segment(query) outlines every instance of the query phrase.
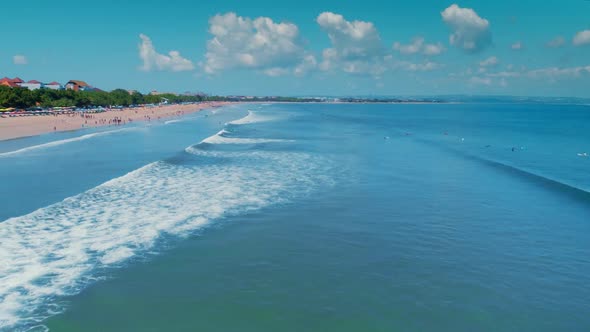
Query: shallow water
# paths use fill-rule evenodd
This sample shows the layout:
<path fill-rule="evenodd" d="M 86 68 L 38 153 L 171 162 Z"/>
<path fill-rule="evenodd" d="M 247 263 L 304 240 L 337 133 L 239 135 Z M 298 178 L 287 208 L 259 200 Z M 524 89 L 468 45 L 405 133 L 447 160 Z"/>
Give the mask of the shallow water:
<path fill-rule="evenodd" d="M 271 105 L 245 105 L 193 115 L 178 122 L 140 124 L 126 130 L 59 134 L 0 143 L 1 204 L 0 227 L 0 330 L 101 331 L 360 331 L 587 331 L 590 327 L 590 257 L 590 199 L 589 158 L 577 154 L 590 151 L 590 110 L 587 106 L 522 104 L 390 105 L 338 105 L 277 104 Z"/>

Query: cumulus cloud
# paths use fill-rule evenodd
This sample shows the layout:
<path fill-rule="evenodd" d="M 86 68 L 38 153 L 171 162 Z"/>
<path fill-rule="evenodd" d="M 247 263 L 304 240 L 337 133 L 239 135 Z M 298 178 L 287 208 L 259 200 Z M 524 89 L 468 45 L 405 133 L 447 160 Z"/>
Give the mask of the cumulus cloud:
<path fill-rule="evenodd" d="M 330 12 L 324 12 L 319 15 L 316 20 L 322 29 L 327 32 L 333 47 L 341 58 L 348 59 L 355 59 L 364 58 L 381 54 L 383 50 L 379 34 L 373 23 L 355 20 L 356 21 L 348 21 L 341 15 Z"/>
<path fill-rule="evenodd" d="M 443 21 L 448 25 L 452 32 L 449 38 L 450 44 L 468 53 L 476 53 L 490 46 L 492 41 L 489 21 L 480 17 L 472 8 L 462 8 L 454 4 L 444 10 L 441 14 Z"/>
<path fill-rule="evenodd" d="M 531 78 L 548 78 L 554 80 L 565 78 L 577 78 L 586 75 L 590 74 L 590 65 L 586 66 L 570 67 L 563 68 L 557 67 L 553 67 L 543 68 L 529 71 L 525 74 Z"/>
<path fill-rule="evenodd" d="M 438 55 L 445 51 L 444 47 L 441 43 L 433 44 L 426 44 L 423 37 L 417 37 L 413 39 L 412 43 L 406 45 L 396 42 L 393 45 L 393 49 L 403 54 L 414 54 L 419 53 L 430 56 Z"/>
<path fill-rule="evenodd" d="M 321 70 L 327 70 L 340 69 L 347 73 L 360 74 L 368 74 L 377 76 L 387 70 L 387 66 L 386 62 L 390 60 L 382 44 L 381 39 L 377 30 L 373 23 L 362 21 L 348 21 L 341 15 L 330 12 L 324 12 L 319 15 L 316 20 L 319 25 L 328 35 L 332 47 L 322 51 L 322 61 L 319 65 Z"/>
<path fill-rule="evenodd" d="M 573 44 L 576 46 L 590 45 L 590 30 L 584 30 L 579 32 L 574 36 L 573 40 Z"/>
<path fill-rule="evenodd" d="M 522 76 L 522 74 L 521 72 L 513 71 L 502 71 L 500 72 L 492 73 L 488 73 L 487 76 L 492 77 L 509 78 L 513 78 Z"/>
<path fill-rule="evenodd" d="M 519 70 L 503 71 L 485 74 L 486 77 L 507 79 L 508 78 L 518 78 L 541 79 L 555 81 L 562 79 L 572 79 L 579 78 L 583 76 L 590 75 L 590 65 L 586 66 L 568 67 L 548 67 L 529 70 L 525 68 Z"/>
<path fill-rule="evenodd" d="M 16 65 L 24 65 L 28 64 L 28 62 L 27 58 L 23 55 L 14 55 L 13 58 L 13 63 Z"/>
<path fill-rule="evenodd" d="M 499 61 L 498 57 L 492 56 L 480 62 L 479 65 L 482 67 L 492 67 L 498 65 Z"/>
<path fill-rule="evenodd" d="M 492 84 L 492 80 L 490 78 L 484 77 L 479 77 L 475 76 L 470 78 L 469 83 L 470 83 L 474 85 L 484 85 L 489 86 Z"/>
<path fill-rule="evenodd" d="M 416 71 L 429 71 L 442 67 L 438 64 L 433 62 L 415 63 L 397 60 L 384 48 L 378 31 L 373 23 L 358 20 L 350 21 L 346 19 L 341 15 L 330 12 L 324 12 L 317 17 L 316 21 L 327 34 L 331 42 L 331 47 L 323 50 L 322 59 L 318 66 L 322 71 L 339 70 L 349 74 L 368 75 L 378 78 L 386 72 L 393 70 Z M 394 44 L 394 48 L 405 54 L 421 53 L 427 55 L 436 55 L 444 51 L 444 47 L 440 44 L 425 44 L 423 38 L 417 38 L 409 45 Z"/>
<path fill-rule="evenodd" d="M 294 74 L 297 76 L 302 76 L 314 69 L 318 66 L 315 56 L 308 54 L 306 55 L 305 55 L 303 59 L 294 69 Z"/>
<path fill-rule="evenodd" d="M 511 49 L 514 50 L 520 50 L 524 47 L 523 46 L 522 42 L 518 41 L 519 42 L 516 42 L 511 45 Z"/>
<path fill-rule="evenodd" d="M 140 34 L 141 43 L 139 45 L 139 55 L 144 64 L 139 68 L 144 71 L 158 70 L 163 71 L 168 70 L 176 72 L 193 70 L 195 67 L 192 61 L 182 57 L 178 51 L 170 51 L 167 55 L 158 53 L 155 48 L 150 38 L 144 34 Z"/>
<path fill-rule="evenodd" d="M 441 67 L 441 65 L 437 63 L 429 61 L 427 61 L 423 63 L 414 63 L 402 61 L 401 62 L 397 62 L 394 66 L 407 71 L 423 71 L 421 72 L 435 70 Z"/>
<path fill-rule="evenodd" d="M 209 21 L 209 31 L 213 38 L 208 41 L 203 68 L 206 73 L 213 74 L 227 69 L 240 68 L 256 69 L 270 76 L 286 75 L 295 71 L 297 75 L 302 75 L 317 63 L 314 57 L 304 51 L 299 35 L 299 29 L 295 24 L 282 22 L 278 23 L 267 17 L 259 17 L 255 19 L 239 16 L 232 12 L 221 15 L 215 15 Z"/>
<path fill-rule="evenodd" d="M 438 44 L 428 44 L 424 45 L 423 52 L 421 52 L 425 55 L 434 56 L 434 55 L 438 55 L 444 52 L 447 49 L 440 43 L 436 43 Z"/>
<path fill-rule="evenodd" d="M 563 37 L 559 36 L 558 36 L 553 39 L 549 41 L 546 45 L 547 47 L 554 48 L 558 48 L 564 46 L 566 41 L 565 40 Z"/>

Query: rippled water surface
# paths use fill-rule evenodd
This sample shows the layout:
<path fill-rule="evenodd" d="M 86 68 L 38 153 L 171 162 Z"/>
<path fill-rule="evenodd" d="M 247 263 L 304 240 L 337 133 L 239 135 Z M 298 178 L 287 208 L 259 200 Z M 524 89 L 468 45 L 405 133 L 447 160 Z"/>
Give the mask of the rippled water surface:
<path fill-rule="evenodd" d="M 528 104 L 352 105 L 294 104 L 249 104 L 203 112 L 166 121 L 90 131 L 54 134 L 0 143 L 0 331 L 520 331 L 589 331 L 590 325 L 590 156 L 590 110 L 589 106 Z"/>

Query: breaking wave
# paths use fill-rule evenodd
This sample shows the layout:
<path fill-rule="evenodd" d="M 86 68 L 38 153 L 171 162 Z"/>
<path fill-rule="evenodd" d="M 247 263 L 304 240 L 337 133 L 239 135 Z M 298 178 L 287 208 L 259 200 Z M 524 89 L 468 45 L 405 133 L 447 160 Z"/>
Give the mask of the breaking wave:
<path fill-rule="evenodd" d="M 89 139 L 96 137 L 108 135 L 125 131 L 136 130 L 139 128 L 124 128 L 120 129 L 93 133 L 71 138 L 67 139 L 59 140 L 41 144 L 27 147 L 12 151 L 0 153 L 0 157 L 6 157 L 43 149 L 54 147 L 74 142 L 81 141 Z"/>
<path fill-rule="evenodd" d="M 286 202 L 332 182 L 331 163 L 323 157 L 302 152 L 253 150 L 249 151 L 225 151 L 212 149 L 198 158 L 222 156 L 228 159 L 223 162 L 197 163 L 192 155 L 186 155 L 178 160 L 159 161 L 148 165 L 82 193 L 23 216 L 12 218 L 0 223 L 0 326 L 0 330 L 25 331 L 64 309 L 57 305 L 56 299 L 61 296 L 76 294 L 89 284 L 100 278 L 104 269 L 120 266 L 129 260 L 157 250 L 159 241 L 170 238 L 185 237 L 214 221 L 229 216 L 257 210 L 273 204 Z M 223 144 L 232 144 L 241 139 L 253 140 L 249 138 L 223 138 L 222 132 L 203 140 Z M 199 149 L 192 146 L 185 151 L 197 154 Z"/>

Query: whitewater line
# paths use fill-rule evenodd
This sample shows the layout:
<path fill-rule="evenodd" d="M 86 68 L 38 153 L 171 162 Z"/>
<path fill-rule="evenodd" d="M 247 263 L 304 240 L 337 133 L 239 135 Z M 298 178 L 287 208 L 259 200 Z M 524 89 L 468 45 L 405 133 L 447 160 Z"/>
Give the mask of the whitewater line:
<path fill-rule="evenodd" d="M 104 136 L 106 135 L 124 131 L 135 130 L 139 128 L 123 128 L 121 129 L 113 130 L 93 133 L 71 138 L 67 139 L 59 140 L 41 144 L 27 147 L 12 151 L 0 153 L 0 157 L 12 156 L 32 151 L 48 148 L 54 147 L 73 142 L 81 141 L 89 139 L 95 137 Z"/>

